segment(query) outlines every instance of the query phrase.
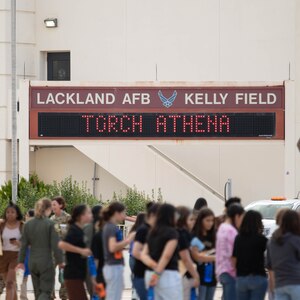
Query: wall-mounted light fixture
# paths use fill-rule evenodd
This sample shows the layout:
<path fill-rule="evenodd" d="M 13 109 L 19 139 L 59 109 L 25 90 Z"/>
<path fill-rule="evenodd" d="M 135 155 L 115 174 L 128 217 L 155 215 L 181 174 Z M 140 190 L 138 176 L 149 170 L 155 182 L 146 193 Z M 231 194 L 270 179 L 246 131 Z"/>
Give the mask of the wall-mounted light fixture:
<path fill-rule="evenodd" d="M 44 20 L 44 23 L 47 28 L 54 28 L 58 27 L 58 22 L 57 18 L 48 18 Z"/>
<path fill-rule="evenodd" d="M 36 146 L 30 146 L 30 148 L 29 146 L 30 152 L 35 152 L 39 150 L 40 149 Z"/>

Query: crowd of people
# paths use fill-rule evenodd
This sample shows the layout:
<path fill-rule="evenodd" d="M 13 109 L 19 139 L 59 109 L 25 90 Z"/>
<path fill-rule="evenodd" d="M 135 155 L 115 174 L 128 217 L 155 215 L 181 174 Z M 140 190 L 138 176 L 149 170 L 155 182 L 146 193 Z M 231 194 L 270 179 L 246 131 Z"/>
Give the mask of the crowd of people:
<path fill-rule="evenodd" d="M 170 204 L 148 203 L 146 211 L 139 214 L 135 219 L 135 224 L 125 237 L 119 226 L 126 220 L 126 208 L 122 203 L 113 202 L 103 209 L 100 205 L 90 208 L 84 204 L 74 207 L 71 216 L 64 211 L 65 201 L 61 196 L 51 200 L 43 198 L 37 202 L 34 210 L 29 210 L 24 221 L 20 209 L 13 203 L 6 208 L 0 227 L 1 241 L 0 272 L 5 284 L 7 300 L 17 300 L 16 272 L 19 268 L 24 270 L 20 299 L 27 300 L 26 285 L 31 274 L 36 300 L 47 300 L 55 298 L 55 275 L 57 268 L 60 285 L 59 295 L 61 299 L 79 300 L 96 299 L 121 300 L 124 287 L 123 276 L 125 263 L 129 263 L 132 273 L 132 284 L 139 300 L 197 300 L 213 300 L 218 282 L 223 286 L 223 300 L 264 300 L 268 291 L 268 299 L 283 300 L 300 300 L 300 215 L 295 211 L 286 209 L 278 212 L 277 219 L 278 228 L 269 241 L 263 234 L 262 216 L 256 211 L 245 211 L 239 198 L 232 198 L 225 202 L 224 215 L 216 216 L 202 197 L 197 200 L 193 209 L 183 206 L 175 207 Z M 129 249 L 129 262 L 124 261 L 123 252 L 125 248 Z"/>

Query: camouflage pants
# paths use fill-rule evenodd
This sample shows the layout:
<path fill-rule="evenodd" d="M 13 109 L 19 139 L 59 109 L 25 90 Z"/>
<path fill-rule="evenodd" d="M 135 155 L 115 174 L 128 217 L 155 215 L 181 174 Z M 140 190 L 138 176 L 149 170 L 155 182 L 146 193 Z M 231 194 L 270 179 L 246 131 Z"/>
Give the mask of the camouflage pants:
<path fill-rule="evenodd" d="M 59 292 L 59 296 L 61 300 L 67 300 L 68 298 L 67 292 L 66 288 L 64 284 L 61 284 L 61 286 Z"/>
<path fill-rule="evenodd" d="M 62 300 L 68 300 L 68 297 L 66 287 L 65 288 L 64 284 L 62 284 L 59 291 L 59 298 Z M 53 291 L 52 296 L 51 298 L 54 299 L 56 299 L 55 295 L 55 291 Z"/>
<path fill-rule="evenodd" d="M 4 293 L 3 292 L 5 288 L 5 283 L 2 276 L 0 274 L 0 295 Z"/>

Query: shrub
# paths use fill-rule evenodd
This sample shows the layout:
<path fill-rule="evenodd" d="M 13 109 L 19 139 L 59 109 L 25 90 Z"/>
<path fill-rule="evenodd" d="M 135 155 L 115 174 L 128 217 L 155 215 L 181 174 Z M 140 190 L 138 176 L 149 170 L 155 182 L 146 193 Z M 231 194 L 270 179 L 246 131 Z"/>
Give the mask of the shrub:
<path fill-rule="evenodd" d="M 128 188 L 125 195 L 119 194 L 118 196 L 115 192 L 113 196 L 113 201 L 119 201 L 125 205 L 126 209 L 127 215 L 132 216 L 136 216 L 138 213 L 147 211 L 146 210 L 146 206 L 148 202 L 153 201 L 163 202 L 161 191 L 161 189 L 158 189 L 158 194 L 156 199 L 155 200 L 154 190 L 152 190 L 152 195 L 151 199 L 148 194 L 147 196 L 144 191 L 138 191 L 136 187 L 135 186 L 132 188 Z"/>
<path fill-rule="evenodd" d="M 92 195 L 84 184 L 81 185 L 77 182 L 72 180 L 72 177 L 68 177 L 59 183 L 55 182 L 52 184 L 46 184 L 39 179 L 37 175 L 31 175 L 29 181 L 28 181 L 23 178 L 22 177 L 18 185 L 18 196 L 17 203 L 23 213 L 34 207 L 37 200 L 44 197 L 52 198 L 59 195 L 63 196 L 66 200 L 66 208 L 67 212 L 70 212 L 74 206 L 78 204 L 85 203 L 92 206 L 100 202 Z M 11 200 L 12 196 L 11 194 L 12 186 L 11 180 L 0 187 L 0 216 L 2 216 L 5 209 Z"/>
<path fill-rule="evenodd" d="M 64 197 L 66 201 L 66 211 L 71 212 L 73 207 L 79 204 L 86 204 L 92 207 L 93 206 L 101 202 L 95 198 L 89 191 L 84 183 L 80 184 L 76 181 L 72 181 L 72 177 L 68 177 L 59 183 L 55 182 L 50 187 L 49 192 L 49 196 L 52 198 L 59 195 Z"/>
<path fill-rule="evenodd" d="M 138 191 L 136 187 L 127 189 L 126 194 L 124 195 L 114 193 L 112 199 L 105 202 L 94 197 L 89 191 L 84 183 L 80 184 L 76 181 L 73 181 L 71 176 L 59 182 L 54 181 L 52 184 L 46 184 L 38 178 L 36 174 L 30 176 L 28 181 L 23 178 L 22 177 L 18 185 L 18 196 L 17 203 L 24 214 L 30 209 L 33 208 L 37 200 L 46 197 L 51 199 L 57 196 L 63 196 L 66 201 L 66 211 L 70 213 L 73 207 L 79 204 L 85 203 L 92 207 L 93 206 L 100 203 L 106 205 L 113 201 L 120 201 L 125 205 L 128 215 L 133 216 L 146 210 L 146 204 L 150 201 L 155 201 L 162 202 L 163 200 L 160 188 L 156 197 L 153 189 L 151 197 L 142 191 Z M 12 183 L 9 181 L 0 187 L 0 217 L 2 217 L 5 209 L 11 200 Z"/>

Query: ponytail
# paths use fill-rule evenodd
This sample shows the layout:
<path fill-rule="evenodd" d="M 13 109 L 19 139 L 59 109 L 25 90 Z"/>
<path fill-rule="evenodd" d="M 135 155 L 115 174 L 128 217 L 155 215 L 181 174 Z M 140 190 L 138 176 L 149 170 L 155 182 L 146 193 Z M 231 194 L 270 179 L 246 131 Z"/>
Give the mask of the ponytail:
<path fill-rule="evenodd" d="M 39 200 L 38 200 L 35 205 L 35 210 L 34 214 L 36 218 L 41 218 L 45 217 L 45 213 L 50 207 L 51 209 L 51 200 L 46 198 L 44 198 Z"/>
<path fill-rule="evenodd" d="M 112 216 L 117 212 L 119 213 L 125 211 L 125 207 L 122 203 L 118 202 L 112 202 L 109 206 L 104 209 L 103 208 L 102 215 L 103 219 L 105 222 L 109 221 Z"/>

